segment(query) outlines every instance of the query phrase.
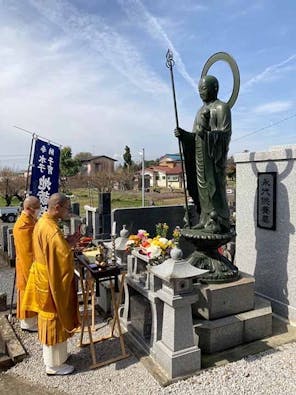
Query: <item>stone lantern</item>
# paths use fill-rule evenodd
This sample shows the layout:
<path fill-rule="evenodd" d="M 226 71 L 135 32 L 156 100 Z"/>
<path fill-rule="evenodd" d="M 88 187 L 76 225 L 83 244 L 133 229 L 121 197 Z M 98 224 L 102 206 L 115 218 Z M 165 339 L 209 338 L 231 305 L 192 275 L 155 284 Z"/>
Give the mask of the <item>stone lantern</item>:
<path fill-rule="evenodd" d="M 198 347 L 198 339 L 193 329 L 192 312 L 191 305 L 197 301 L 198 296 L 193 285 L 193 280 L 204 275 L 207 271 L 193 267 L 187 260 L 182 259 L 182 251 L 175 247 L 171 252 L 171 257 L 159 265 L 151 268 L 152 274 L 161 280 L 162 284 L 160 289 L 156 292 L 157 296 L 163 303 L 163 318 L 161 335 L 161 339 L 155 343 L 154 351 L 155 359 L 166 372 L 170 379 L 191 374 L 200 369 L 201 363 L 200 350 Z"/>

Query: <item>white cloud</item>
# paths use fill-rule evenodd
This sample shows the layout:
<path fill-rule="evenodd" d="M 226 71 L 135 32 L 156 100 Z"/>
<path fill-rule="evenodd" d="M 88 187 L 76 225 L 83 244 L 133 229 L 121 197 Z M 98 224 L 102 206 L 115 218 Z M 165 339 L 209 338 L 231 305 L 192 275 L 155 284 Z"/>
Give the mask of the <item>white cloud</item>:
<path fill-rule="evenodd" d="M 290 110 L 294 107 L 292 101 L 273 101 L 258 106 L 254 108 L 253 112 L 260 114 L 267 114 L 278 113 Z"/>
<path fill-rule="evenodd" d="M 0 54 L 3 60 L 0 69 L 0 131 L 1 139 L 0 156 L 8 152 L 13 152 L 8 160 L 10 166 L 26 167 L 26 159 L 21 160 L 20 154 L 29 155 L 30 136 L 14 129 L 12 125 L 17 125 L 63 145 L 70 145 L 73 153 L 96 150 L 96 154 L 104 154 L 112 156 L 115 152 L 121 156 L 126 143 L 130 146 L 132 151 L 144 146 L 146 150 L 147 158 L 154 158 L 161 155 L 164 146 L 171 147 L 171 151 L 176 150 L 177 145 L 172 133 L 173 125 L 173 112 L 170 93 L 166 84 L 156 77 L 148 66 L 141 68 L 142 59 L 128 43 L 123 37 L 119 38 L 116 33 L 106 33 L 100 51 L 97 43 L 91 43 L 91 37 L 84 40 L 90 34 L 96 35 L 97 27 L 86 16 L 85 26 L 74 12 L 74 17 L 68 8 L 62 9 L 69 19 L 65 19 L 58 13 L 59 8 L 52 7 L 49 13 L 38 2 L 38 9 L 61 26 L 65 23 L 66 34 L 57 30 L 55 25 L 48 24 L 47 28 L 51 33 L 50 37 L 38 34 L 39 25 L 33 23 L 29 26 L 21 21 L 10 21 L 9 29 L 4 22 L 0 27 Z M 111 57 L 115 50 L 111 65 L 106 60 Z M 109 30 L 104 24 L 104 30 Z M 118 71 L 122 66 L 123 72 Z M 91 26 L 86 26 L 89 21 Z"/>
<path fill-rule="evenodd" d="M 74 40 L 79 40 L 85 43 L 105 60 L 107 67 L 111 67 L 127 79 L 140 90 L 150 93 L 162 93 L 168 90 L 167 84 L 160 80 L 156 73 L 151 70 L 144 61 L 140 52 L 126 39 L 118 33 L 100 17 L 83 13 L 72 5 L 70 2 L 53 0 L 49 2 L 45 2 L 40 0 L 30 0 L 30 3 L 47 19 L 71 36 Z"/>

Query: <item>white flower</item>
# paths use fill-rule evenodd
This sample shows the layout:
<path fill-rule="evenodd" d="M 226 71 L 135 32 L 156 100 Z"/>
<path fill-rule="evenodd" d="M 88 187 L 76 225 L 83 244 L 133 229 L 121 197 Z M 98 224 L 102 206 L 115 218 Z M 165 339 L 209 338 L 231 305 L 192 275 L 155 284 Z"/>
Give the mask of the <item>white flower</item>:
<path fill-rule="evenodd" d="M 159 240 L 160 243 L 164 244 L 168 243 L 168 239 L 163 237 L 160 237 Z"/>
<path fill-rule="evenodd" d="M 158 246 L 154 245 L 150 245 L 150 246 L 146 248 L 147 254 L 151 260 L 152 259 L 159 257 L 161 254 L 161 248 Z"/>

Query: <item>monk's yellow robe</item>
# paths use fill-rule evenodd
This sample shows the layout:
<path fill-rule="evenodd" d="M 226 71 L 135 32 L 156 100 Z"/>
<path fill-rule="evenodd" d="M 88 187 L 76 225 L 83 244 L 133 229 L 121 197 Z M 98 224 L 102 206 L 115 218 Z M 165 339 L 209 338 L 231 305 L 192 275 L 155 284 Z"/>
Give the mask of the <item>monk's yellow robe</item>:
<path fill-rule="evenodd" d="M 33 234 L 33 243 L 35 259 L 31 268 L 28 282 L 23 300 L 23 308 L 29 309 L 38 312 L 38 336 L 41 343 L 50 346 L 63 342 L 69 338 L 79 326 L 79 315 L 77 293 L 75 288 L 74 267 L 73 253 L 68 243 L 65 239 L 60 229 L 56 220 L 51 217 L 48 213 L 44 213 L 36 225 Z"/>
<path fill-rule="evenodd" d="M 13 231 L 14 241 L 16 252 L 16 277 L 17 299 L 17 309 L 16 314 L 18 319 L 22 320 L 28 318 L 36 316 L 36 313 L 32 311 L 27 311 L 21 308 L 23 296 L 29 276 L 29 272 L 34 259 L 33 254 L 33 244 L 32 240 L 33 232 L 36 222 L 36 220 L 31 216 L 23 211 L 20 216 L 17 220 L 14 226 Z"/>

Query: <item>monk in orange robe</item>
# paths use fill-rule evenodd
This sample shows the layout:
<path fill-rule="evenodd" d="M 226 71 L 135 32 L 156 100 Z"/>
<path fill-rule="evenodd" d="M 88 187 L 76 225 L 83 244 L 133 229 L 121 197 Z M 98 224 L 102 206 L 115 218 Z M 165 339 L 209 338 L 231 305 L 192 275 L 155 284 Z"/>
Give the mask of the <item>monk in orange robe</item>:
<path fill-rule="evenodd" d="M 65 363 L 67 356 L 67 339 L 72 336 L 80 324 L 77 296 L 75 286 L 73 253 L 71 248 L 77 241 L 79 235 L 73 235 L 66 240 L 59 227 L 58 221 L 69 219 L 71 208 L 69 199 L 61 193 L 55 193 L 48 199 L 48 211 L 43 214 L 34 229 L 33 242 L 35 258 L 31 270 L 23 301 L 23 308 L 29 309 L 38 312 L 38 337 L 43 346 L 43 355 L 47 375 L 64 375 L 72 372 L 74 367 Z"/>
<path fill-rule="evenodd" d="M 20 325 L 23 330 L 33 331 L 37 331 L 37 312 L 27 311 L 21 308 L 22 299 L 29 276 L 29 271 L 33 261 L 33 248 L 32 237 L 34 228 L 36 223 L 40 208 L 40 204 L 39 199 L 33 196 L 29 196 L 24 200 L 22 213 L 15 223 L 13 230 L 14 241 L 16 252 L 16 276 L 17 298 L 17 309 L 16 316 L 20 321 Z"/>

